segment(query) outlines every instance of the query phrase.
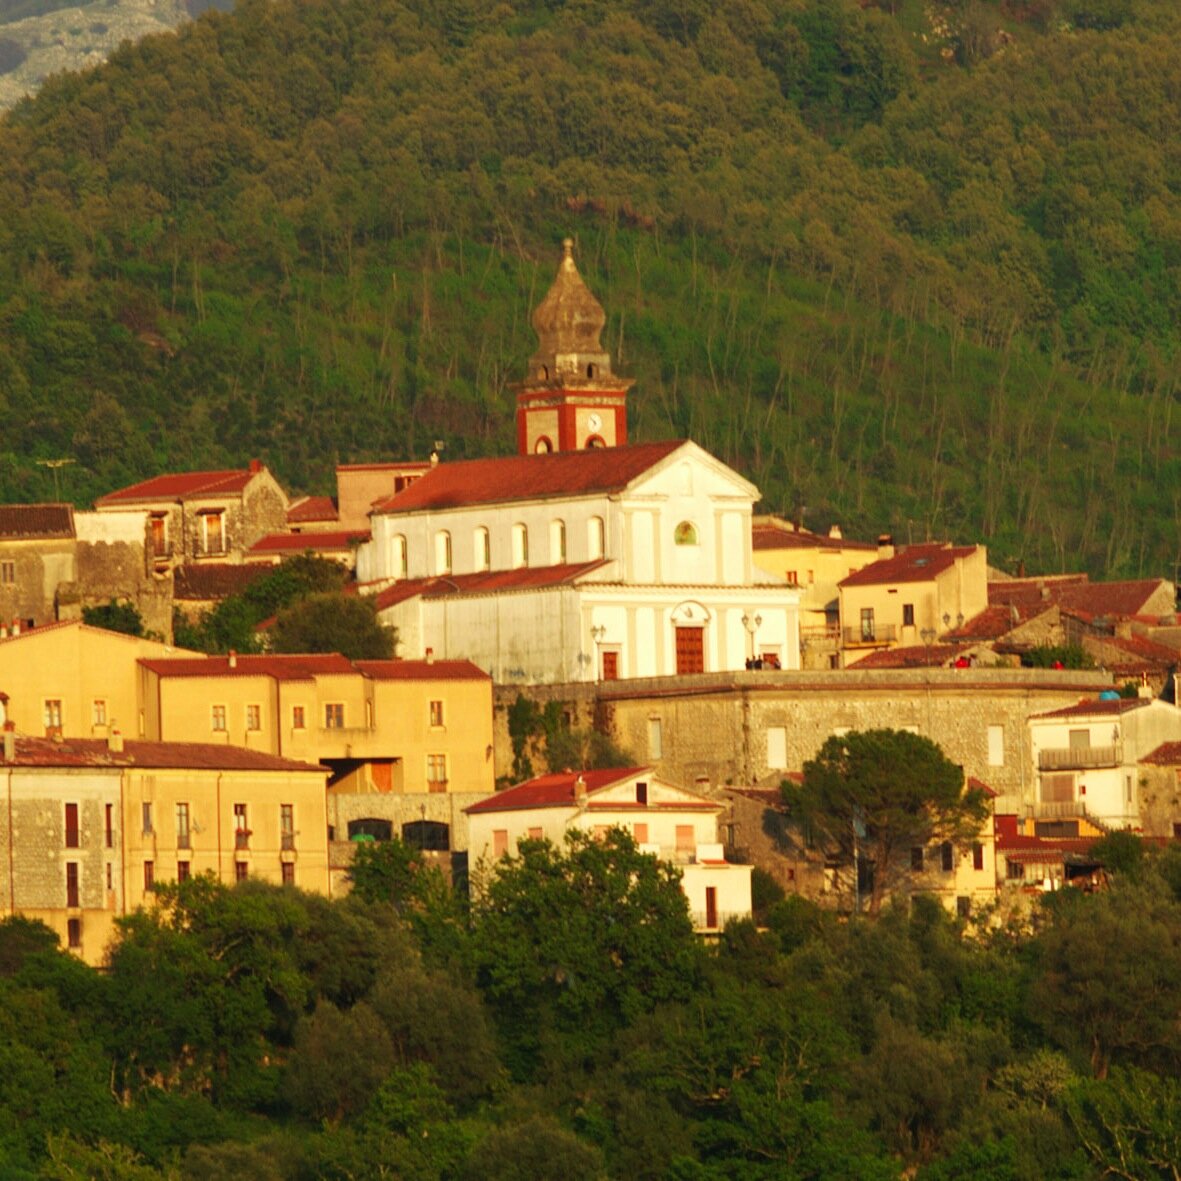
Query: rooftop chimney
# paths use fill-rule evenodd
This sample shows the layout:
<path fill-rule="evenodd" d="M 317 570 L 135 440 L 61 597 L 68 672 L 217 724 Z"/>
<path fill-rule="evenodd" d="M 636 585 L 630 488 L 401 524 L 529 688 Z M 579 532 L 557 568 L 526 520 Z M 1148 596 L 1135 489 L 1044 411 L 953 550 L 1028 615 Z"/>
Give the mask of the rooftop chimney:
<path fill-rule="evenodd" d="M 586 781 L 581 772 L 574 781 L 574 797 L 576 804 L 581 805 L 585 803 L 587 796 L 587 786 Z"/>
<path fill-rule="evenodd" d="M 108 751 L 111 753 L 123 753 L 124 749 L 124 743 L 123 736 L 120 730 L 116 728 L 112 728 L 109 733 L 108 738 Z"/>
<path fill-rule="evenodd" d="M 828 534 L 829 538 L 841 540 L 843 537 L 841 526 L 835 523 L 830 526 Z"/>
<path fill-rule="evenodd" d="M 881 533 L 877 540 L 877 553 L 879 559 L 887 559 L 893 557 L 895 553 L 894 540 L 892 534 L 888 533 Z"/>
<path fill-rule="evenodd" d="M 19 619 L 13 619 L 11 626 L 11 635 L 15 637 L 20 635 L 20 623 Z"/>
<path fill-rule="evenodd" d="M 3 727 L 4 761 L 11 764 L 15 759 L 15 724 L 11 721 L 6 721 Z"/>
<path fill-rule="evenodd" d="M 237 665 L 237 651 L 231 648 L 228 653 L 228 667 L 231 669 L 236 669 Z"/>
<path fill-rule="evenodd" d="M 248 469 L 251 474 L 257 474 L 263 470 L 263 462 L 255 457 L 249 461 Z"/>
<path fill-rule="evenodd" d="M 425 662 L 429 665 L 434 663 L 434 653 L 432 647 L 427 647 L 425 650 Z"/>

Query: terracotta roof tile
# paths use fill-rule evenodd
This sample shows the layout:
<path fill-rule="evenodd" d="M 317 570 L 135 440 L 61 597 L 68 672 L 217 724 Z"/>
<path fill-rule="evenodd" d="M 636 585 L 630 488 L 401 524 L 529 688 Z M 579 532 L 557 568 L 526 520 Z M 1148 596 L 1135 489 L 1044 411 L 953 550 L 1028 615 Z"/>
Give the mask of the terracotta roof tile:
<path fill-rule="evenodd" d="M 273 571 L 273 566 L 259 564 L 198 563 L 177 567 L 173 574 L 173 597 L 177 600 L 218 600 L 244 591 L 247 587 Z"/>
<path fill-rule="evenodd" d="M 929 646 L 921 645 L 878 650 L 848 665 L 849 669 L 892 669 L 918 667 L 940 667 L 976 646 L 972 644 L 941 644 Z"/>
<path fill-rule="evenodd" d="M 1057 591 L 1064 587 L 1088 582 L 1087 574 L 1073 574 L 1034 578 L 990 580 L 987 585 L 989 605 L 1014 605 L 1032 610 L 1038 606 L 1047 607 L 1057 602 Z"/>
<path fill-rule="evenodd" d="M 434 599 L 467 594 L 475 595 L 513 591 L 533 590 L 574 583 L 587 574 L 608 564 L 607 560 L 597 560 L 585 563 L 523 568 L 455 575 L 401 580 L 378 592 L 374 597 L 379 611 L 418 596 Z"/>
<path fill-rule="evenodd" d="M 903 582 L 927 581 L 943 571 L 952 567 L 957 559 L 971 556 L 977 550 L 975 546 L 955 547 L 942 543 L 907 546 L 893 556 L 871 563 L 848 576 L 839 583 L 840 587 L 857 586 L 884 585 Z"/>
<path fill-rule="evenodd" d="M 752 528 L 752 543 L 755 550 L 819 548 L 837 551 L 876 551 L 876 544 L 818 534 L 805 529 L 795 529 L 784 522 L 764 521 L 754 521 Z"/>
<path fill-rule="evenodd" d="M 105 495 L 96 500 L 96 507 L 113 504 L 147 502 L 165 500 L 181 500 L 191 497 L 229 495 L 241 493 L 257 472 L 249 469 L 226 470 L 168 474 L 160 475 Z"/>
<path fill-rule="evenodd" d="M 325 530 L 312 532 L 271 534 L 263 537 L 252 546 L 247 553 L 254 554 L 295 553 L 325 551 L 346 551 L 370 539 L 369 530 Z"/>
<path fill-rule="evenodd" d="M 235 666 L 231 668 L 229 656 L 211 656 L 203 658 L 146 658 L 139 661 L 140 665 L 163 678 L 253 677 L 262 676 L 280 680 L 307 680 L 316 676 L 352 674 L 355 670 L 352 663 L 343 655 L 334 654 L 291 654 L 239 655 L 235 657 Z"/>
<path fill-rule="evenodd" d="M 123 752 L 111 752 L 106 739 L 54 739 L 17 735 L 15 746 L 15 757 L 11 765 L 56 767 L 69 766 L 102 767 L 138 767 L 168 769 L 259 770 L 328 770 L 315 765 L 282 758 L 262 752 L 220 744 L 168 742 L 125 741 Z"/>
<path fill-rule="evenodd" d="M 1022 624 L 1051 608 L 1052 604 L 1042 603 L 1039 599 L 1037 604 L 998 604 L 990 606 L 954 630 L 954 638 L 968 640 L 998 639 Z"/>
<path fill-rule="evenodd" d="M 294 524 L 313 522 L 325 522 L 338 520 L 338 511 L 336 503 L 330 496 L 305 496 L 296 500 L 289 506 L 286 517 L 288 522 Z"/>
<path fill-rule="evenodd" d="M 1152 765 L 1167 766 L 1181 766 L 1181 741 L 1164 742 L 1148 754 L 1141 758 L 1140 762 Z"/>
<path fill-rule="evenodd" d="M 1087 716 L 1118 716 L 1130 711 L 1150 704 L 1149 700 L 1144 698 L 1114 698 L 1106 700 L 1092 699 L 1084 699 L 1074 705 L 1047 712 L 1031 715 L 1032 719 L 1065 718 Z"/>
<path fill-rule="evenodd" d="M 491 681 L 490 675 L 468 660 L 358 660 L 353 663 L 357 669 L 373 680 L 470 680 Z"/>
<path fill-rule="evenodd" d="M 0 505 L 0 539 L 10 540 L 21 539 L 69 539 L 75 536 L 72 505 L 60 503 Z"/>
<path fill-rule="evenodd" d="M 439 464 L 401 492 L 374 505 L 373 512 L 394 514 L 430 509 L 434 510 L 484 504 L 618 491 L 686 444 L 682 441 L 661 442 L 535 455 L 479 459 Z"/>
<path fill-rule="evenodd" d="M 551 807 L 573 807 L 575 802 L 575 783 L 580 775 L 584 779 L 588 795 L 627 779 L 650 771 L 649 767 L 634 767 L 556 773 L 540 776 L 495 794 L 464 809 L 469 814 Z"/>
<path fill-rule="evenodd" d="M 1091 582 L 1085 574 L 1026 579 L 1005 579 L 990 581 L 988 585 L 989 602 L 993 605 L 1011 604 L 1030 609 L 1040 604 L 1046 607 L 1056 605 L 1068 612 L 1087 619 L 1100 617 L 1127 618 L 1141 615 L 1145 606 L 1161 591 L 1162 579 L 1150 579 L 1104 582 Z"/>

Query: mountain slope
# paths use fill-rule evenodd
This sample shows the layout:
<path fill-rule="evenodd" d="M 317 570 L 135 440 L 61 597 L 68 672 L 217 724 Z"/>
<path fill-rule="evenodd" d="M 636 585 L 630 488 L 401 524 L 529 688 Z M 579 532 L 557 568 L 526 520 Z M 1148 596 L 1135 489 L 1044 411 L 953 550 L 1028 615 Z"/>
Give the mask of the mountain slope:
<path fill-rule="evenodd" d="M 327 490 L 333 462 L 422 453 L 438 437 L 452 457 L 511 448 L 512 389 L 533 343 L 527 315 L 551 278 L 561 236 L 574 232 L 583 273 L 606 307 L 619 370 L 635 374 L 633 437 L 691 435 L 757 480 L 772 506 L 862 531 L 988 540 L 998 559 L 1132 573 L 1172 568 L 1181 480 L 1174 425 L 1181 262 L 1181 70 L 1173 50 L 1181 15 L 1146 2 L 1108 29 L 1025 25 L 977 44 L 964 24 L 935 30 L 916 3 L 889 14 L 838 0 L 534 4 L 249 0 L 235 11 L 120 50 L 102 70 L 55 79 L 0 126 L 0 385 L 7 420 L 0 494 L 46 495 L 48 475 L 33 460 L 71 455 L 68 492 L 79 498 L 157 469 L 267 457 L 296 489 Z"/>

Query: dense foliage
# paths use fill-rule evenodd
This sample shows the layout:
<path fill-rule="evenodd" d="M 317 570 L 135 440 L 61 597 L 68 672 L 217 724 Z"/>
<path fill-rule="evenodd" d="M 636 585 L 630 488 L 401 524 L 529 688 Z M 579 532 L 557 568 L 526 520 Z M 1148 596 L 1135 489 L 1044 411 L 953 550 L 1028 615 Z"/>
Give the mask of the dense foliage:
<path fill-rule="evenodd" d="M 760 1178 L 1097 1181 L 1101 1176 L 1170 1177 L 1180 1146 L 1181 851 L 1142 850 L 1124 860 L 1108 892 L 1089 897 L 1069 889 L 1036 909 L 1031 932 L 1003 927 L 966 931 L 930 902 L 847 923 L 794 897 L 771 906 L 766 931 L 738 924 L 711 948 L 692 936 L 676 879 L 620 835 L 559 850 L 534 842 L 494 874 L 474 908 L 438 904 L 438 877 L 409 851 L 367 852 L 355 896 L 334 901 L 250 882 L 224 889 L 203 878 L 161 887 L 157 909 L 125 919 L 102 974 L 58 951 L 45 928 L 22 918 L 0 922 L 0 1171 L 6 1177 L 349 1179 L 624 1178 L 714 1181 Z"/>
<path fill-rule="evenodd" d="M 997 559 L 1121 572 L 1170 569 L 1181 474 L 1172 421 L 1178 394 L 1177 327 L 1181 305 L 1180 8 L 1163 0 L 741 0 L 307 0 L 246 0 L 235 9 L 119 51 L 105 68 L 55 79 L 0 123 L 0 394 L 6 415 L 0 496 L 48 497 L 46 457 L 76 457 L 63 474 L 78 501 L 159 470 L 234 464 L 261 453 L 294 490 L 328 492 L 334 462 L 421 454 L 440 437 L 450 458 L 512 449 L 512 389 L 534 344 L 527 317 L 553 273 L 560 237 L 575 233 L 580 265 L 610 314 L 606 343 L 638 382 L 632 398 L 633 437 L 688 435 L 753 477 L 774 509 L 806 509 L 814 526 L 839 518 L 855 532 L 988 540 Z"/>

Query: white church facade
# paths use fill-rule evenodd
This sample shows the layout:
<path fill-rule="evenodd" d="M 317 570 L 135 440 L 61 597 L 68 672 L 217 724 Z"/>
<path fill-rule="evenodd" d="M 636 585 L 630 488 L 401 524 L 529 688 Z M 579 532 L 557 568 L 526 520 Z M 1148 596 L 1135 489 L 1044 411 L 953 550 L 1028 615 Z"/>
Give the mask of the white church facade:
<path fill-rule="evenodd" d="M 760 494 L 752 484 L 690 441 L 627 445 L 624 400 L 630 381 L 616 377 L 598 339 L 606 317 L 574 267 L 569 245 L 553 287 L 533 317 L 541 346 L 518 393 L 518 456 L 443 463 L 370 511 L 371 540 L 358 551 L 357 577 L 377 599 L 381 619 L 398 627 L 400 657 L 469 658 L 500 683 L 537 683 L 670 675 L 746 668 L 753 659 L 781 668 L 799 668 L 799 592 L 755 567 L 752 556 L 752 510 Z"/>

